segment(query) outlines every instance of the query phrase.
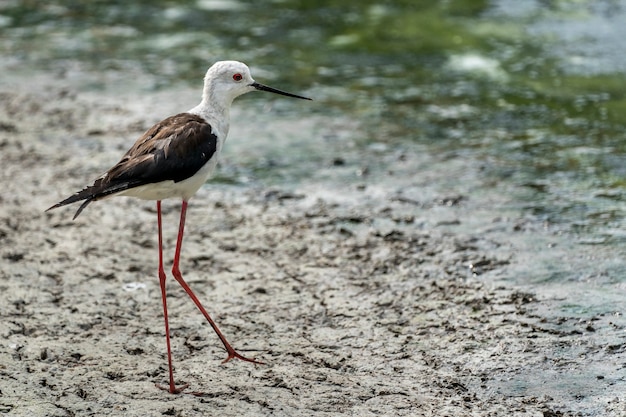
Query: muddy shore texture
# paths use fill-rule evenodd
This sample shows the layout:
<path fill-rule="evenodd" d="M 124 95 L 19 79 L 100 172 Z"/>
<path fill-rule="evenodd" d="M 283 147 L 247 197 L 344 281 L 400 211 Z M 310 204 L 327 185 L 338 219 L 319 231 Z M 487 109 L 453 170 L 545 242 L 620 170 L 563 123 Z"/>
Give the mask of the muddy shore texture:
<path fill-rule="evenodd" d="M 457 203 L 442 196 L 422 206 L 407 198 L 391 198 L 393 190 L 376 191 L 375 183 L 349 189 L 341 200 L 312 183 L 295 192 L 274 186 L 236 187 L 206 185 L 190 203 L 181 267 L 184 276 L 235 348 L 266 363 L 263 367 L 237 361 L 221 364 L 226 355 L 216 336 L 176 281 L 169 280 L 170 316 L 176 382 L 190 384 L 185 394 L 173 395 L 155 388 L 155 383 L 166 383 L 167 372 L 161 302 L 157 276 L 156 219 L 154 203 L 122 198 L 92 204 L 75 222 L 71 220 L 76 206 L 45 213 L 46 208 L 87 184 L 114 163 L 144 129 L 169 114 L 144 114 L 123 100 L 100 101 L 71 89 L 48 88 L 31 91 L 0 91 L 0 288 L 3 296 L 0 306 L 0 415 L 15 416 L 537 416 L 549 417 L 587 415 L 578 410 L 576 392 L 513 389 L 516 380 L 531 381 L 533 374 L 559 374 L 560 369 L 582 369 L 597 363 L 613 370 L 624 366 L 623 346 L 604 344 L 597 330 L 611 327 L 610 316 L 591 323 L 567 317 L 543 317 L 540 312 L 544 300 L 534 294 L 481 281 L 480 274 L 506 267 L 511 260 L 489 251 L 500 244 L 478 235 L 458 235 L 416 224 L 432 209 Z M 603 393 L 609 379 L 600 374 L 589 384 L 598 388 L 586 400 L 607 416 L 626 416 L 626 404 L 615 396 Z M 166 262 L 172 263 L 180 201 L 164 202 Z M 577 355 L 562 357 L 560 346 L 576 346 Z M 372 192 L 367 204 L 348 195 Z M 175 106 L 192 106 L 195 102 L 180 100 Z M 411 164 L 410 156 L 397 162 Z"/>

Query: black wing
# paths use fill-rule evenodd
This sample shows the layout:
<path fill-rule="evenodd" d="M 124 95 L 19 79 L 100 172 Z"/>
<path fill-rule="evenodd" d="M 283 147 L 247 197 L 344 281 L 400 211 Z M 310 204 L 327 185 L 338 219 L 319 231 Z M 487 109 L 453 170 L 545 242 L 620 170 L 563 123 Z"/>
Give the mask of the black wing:
<path fill-rule="evenodd" d="M 179 182 L 191 177 L 215 154 L 217 147 L 217 138 L 209 124 L 201 117 L 187 113 L 182 113 L 163 120 L 144 133 L 116 165 L 95 181 L 93 185 L 87 187 L 64 200 L 52 206 L 48 210 L 79 201 L 85 200 L 76 213 L 74 219 L 91 202 L 138 186 L 170 180 L 175 182 Z"/>

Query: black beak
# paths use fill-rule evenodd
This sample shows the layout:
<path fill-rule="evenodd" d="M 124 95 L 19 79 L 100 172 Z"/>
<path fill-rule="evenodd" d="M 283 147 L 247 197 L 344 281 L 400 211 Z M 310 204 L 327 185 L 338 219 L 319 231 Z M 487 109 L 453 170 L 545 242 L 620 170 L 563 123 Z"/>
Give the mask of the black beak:
<path fill-rule="evenodd" d="M 286 92 L 277 89 L 261 84 L 257 82 L 255 82 L 251 84 L 251 86 L 258 90 L 263 91 L 271 92 L 277 94 L 286 96 L 291 97 L 308 100 L 312 100 L 312 99 L 305 97 Z"/>

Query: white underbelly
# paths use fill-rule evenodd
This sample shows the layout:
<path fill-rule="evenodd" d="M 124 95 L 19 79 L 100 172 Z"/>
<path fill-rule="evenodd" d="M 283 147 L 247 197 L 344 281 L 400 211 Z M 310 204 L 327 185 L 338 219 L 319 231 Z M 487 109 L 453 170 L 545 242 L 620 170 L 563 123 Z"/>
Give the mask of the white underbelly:
<path fill-rule="evenodd" d="M 171 198 L 180 198 L 186 200 L 190 199 L 207 180 L 214 170 L 217 164 L 217 158 L 213 157 L 210 161 L 206 163 L 203 167 L 192 176 L 182 181 L 176 182 L 169 180 L 156 183 L 148 184 L 132 188 L 121 192 L 115 195 L 122 196 L 129 196 L 147 200 L 161 200 Z"/>

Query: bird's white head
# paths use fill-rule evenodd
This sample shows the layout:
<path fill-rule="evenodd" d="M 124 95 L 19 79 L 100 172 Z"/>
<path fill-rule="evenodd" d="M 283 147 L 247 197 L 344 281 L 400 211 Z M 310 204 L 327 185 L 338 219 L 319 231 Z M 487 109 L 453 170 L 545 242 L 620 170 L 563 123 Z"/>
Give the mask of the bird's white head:
<path fill-rule="evenodd" d="M 203 101 L 206 105 L 220 107 L 228 109 L 235 98 L 246 93 L 256 90 L 266 91 L 291 97 L 310 100 L 309 98 L 289 93 L 257 83 L 252 77 L 248 66 L 243 63 L 236 61 L 219 61 L 210 67 L 205 75 L 204 82 Z"/>
<path fill-rule="evenodd" d="M 215 104 L 220 104 L 229 106 L 236 97 L 254 90 L 252 86 L 254 82 L 249 69 L 245 64 L 237 61 L 220 61 L 211 66 L 206 73 L 204 80 L 204 91 L 203 98 L 208 99 Z"/>

